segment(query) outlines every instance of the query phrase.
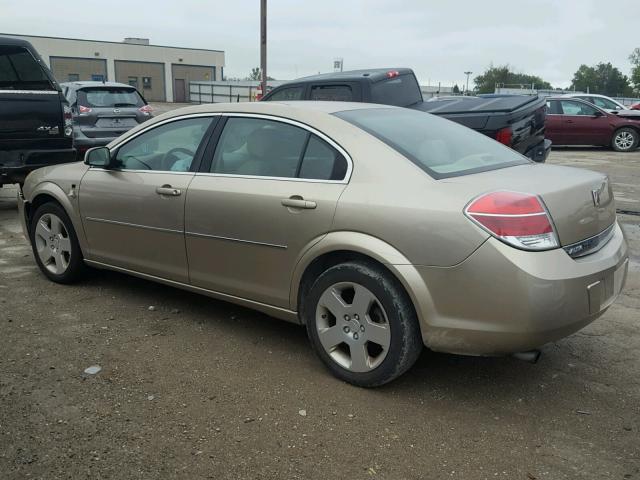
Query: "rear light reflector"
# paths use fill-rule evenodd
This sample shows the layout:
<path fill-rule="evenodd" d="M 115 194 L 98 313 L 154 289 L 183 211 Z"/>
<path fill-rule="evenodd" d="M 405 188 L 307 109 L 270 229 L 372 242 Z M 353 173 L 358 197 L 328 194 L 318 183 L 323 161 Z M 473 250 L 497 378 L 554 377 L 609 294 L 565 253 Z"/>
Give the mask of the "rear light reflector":
<path fill-rule="evenodd" d="M 496 140 L 501 143 L 507 146 L 511 146 L 512 142 L 512 137 L 513 135 L 511 127 L 505 127 L 497 132 L 496 136 Z"/>
<path fill-rule="evenodd" d="M 93 110 L 90 108 L 85 106 L 79 105 L 78 108 L 80 114 L 87 114 L 91 112 Z"/>
<path fill-rule="evenodd" d="M 152 113 L 153 112 L 153 108 L 152 107 L 148 105 L 141 106 L 138 110 L 143 113 L 148 115 Z"/>
<path fill-rule="evenodd" d="M 465 215 L 498 239 L 514 247 L 526 250 L 546 250 L 559 247 L 559 242 L 553 227 L 551 219 L 540 198 L 536 195 L 505 191 L 499 191 L 482 195 L 471 202 L 464 211 Z"/>

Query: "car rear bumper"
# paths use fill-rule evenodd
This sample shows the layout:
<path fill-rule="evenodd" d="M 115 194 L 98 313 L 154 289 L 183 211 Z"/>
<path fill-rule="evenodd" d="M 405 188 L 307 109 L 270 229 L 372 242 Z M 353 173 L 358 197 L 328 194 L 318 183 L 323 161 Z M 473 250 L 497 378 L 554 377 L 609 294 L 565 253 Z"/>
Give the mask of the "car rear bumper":
<path fill-rule="evenodd" d="M 74 162 L 76 159 L 76 150 L 73 148 L 64 148 L 65 149 L 29 150 L 20 150 L 4 151 L 0 150 L 0 184 L 22 183 L 28 174 L 32 171 L 39 168 L 51 165 Z"/>
<path fill-rule="evenodd" d="M 515 249 L 491 237 L 462 264 L 450 268 L 415 267 L 428 291 L 430 299 L 420 303 L 424 343 L 433 350 L 472 355 L 498 355 L 530 350 L 573 333 L 601 316 L 618 296 L 625 282 L 628 268 L 627 244 L 620 226 L 616 224 L 614 235 L 600 251 L 574 260 L 562 249 L 539 252 L 529 252 Z"/>
<path fill-rule="evenodd" d="M 525 155 L 534 161 L 541 163 L 545 162 L 551 150 L 552 144 L 551 140 L 547 139 L 544 139 L 526 151 Z"/>

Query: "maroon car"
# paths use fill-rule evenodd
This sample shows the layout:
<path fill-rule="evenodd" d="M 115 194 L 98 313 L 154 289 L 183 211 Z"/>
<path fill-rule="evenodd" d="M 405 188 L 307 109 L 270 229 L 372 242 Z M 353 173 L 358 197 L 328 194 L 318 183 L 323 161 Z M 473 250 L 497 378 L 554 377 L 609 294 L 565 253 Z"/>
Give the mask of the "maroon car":
<path fill-rule="evenodd" d="M 605 111 L 583 100 L 575 98 L 557 98 L 549 97 L 547 101 L 547 114 L 545 122 L 545 136 L 552 141 L 554 145 L 586 145 L 609 146 L 617 151 L 626 152 L 636 149 L 640 141 L 640 116 L 636 118 L 619 116 Z"/>

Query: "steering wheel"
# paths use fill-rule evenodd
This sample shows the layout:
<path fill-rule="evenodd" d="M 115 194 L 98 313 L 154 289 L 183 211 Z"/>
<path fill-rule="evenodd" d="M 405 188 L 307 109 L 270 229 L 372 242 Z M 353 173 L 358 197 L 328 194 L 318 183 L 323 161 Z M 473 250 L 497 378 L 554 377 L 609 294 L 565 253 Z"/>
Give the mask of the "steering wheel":
<path fill-rule="evenodd" d="M 177 159 L 173 153 L 181 153 L 185 154 L 189 156 L 193 159 L 196 153 L 186 148 L 180 147 L 174 147 L 165 153 L 161 163 L 162 163 L 163 170 L 171 170 L 171 168 Z"/>

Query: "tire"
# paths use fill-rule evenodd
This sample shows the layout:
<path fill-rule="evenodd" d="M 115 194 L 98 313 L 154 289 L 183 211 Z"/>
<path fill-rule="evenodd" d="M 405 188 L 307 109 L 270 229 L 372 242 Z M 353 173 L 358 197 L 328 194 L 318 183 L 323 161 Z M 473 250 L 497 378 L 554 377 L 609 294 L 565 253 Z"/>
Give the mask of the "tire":
<path fill-rule="evenodd" d="M 74 283 L 82 277 L 86 270 L 82 254 L 72 222 L 64 210 L 58 203 L 48 202 L 37 208 L 31 220 L 29 232 L 33 253 L 37 264 L 44 275 L 54 282 L 64 284 Z"/>
<path fill-rule="evenodd" d="M 370 262 L 350 262 L 336 265 L 328 269 L 315 280 L 302 304 L 302 314 L 310 341 L 316 353 L 331 372 L 337 377 L 352 384 L 363 387 L 375 387 L 388 383 L 406 372 L 417 360 L 423 347 L 418 320 L 413 305 L 404 289 L 396 279 L 382 267 Z"/>
<path fill-rule="evenodd" d="M 637 149 L 640 139 L 640 134 L 632 128 L 627 127 L 623 127 L 614 132 L 614 134 L 611 143 L 613 150 L 620 152 L 627 152 Z"/>

